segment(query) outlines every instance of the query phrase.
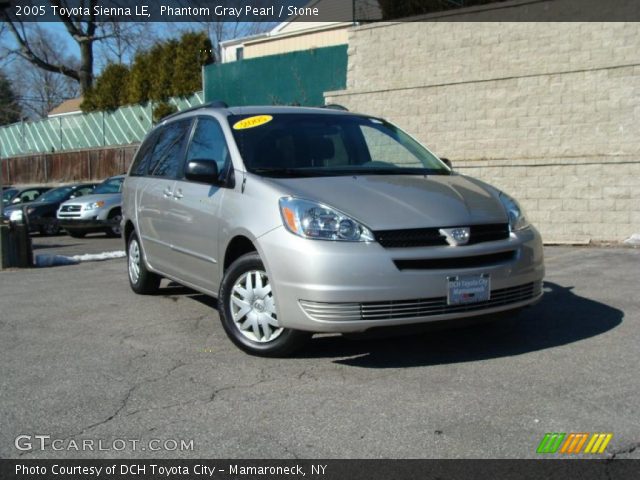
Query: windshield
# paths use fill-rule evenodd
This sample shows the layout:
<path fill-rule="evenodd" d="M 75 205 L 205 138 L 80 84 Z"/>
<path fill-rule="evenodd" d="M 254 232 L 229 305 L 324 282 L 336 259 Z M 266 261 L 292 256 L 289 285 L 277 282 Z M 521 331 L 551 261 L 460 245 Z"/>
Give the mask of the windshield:
<path fill-rule="evenodd" d="M 70 194 L 74 188 L 71 187 L 60 187 L 48 191 L 39 196 L 36 201 L 41 203 L 50 202 L 54 203 L 57 202 L 61 202 L 69 198 Z"/>
<path fill-rule="evenodd" d="M 93 191 L 92 194 L 106 194 L 119 193 L 123 182 L 123 177 L 119 178 L 111 178 L 98 185 Z"/>
<path fill-rule="evenodd" d="M 314 114 L 288 114 L 254 116 L 240 115 L 229 116 L 229 121 L 235 139 L 246 166 L 250 172 L 270 176 L 327 176 L 365 174 L 369 175 L 382 174 L 389 175 L 394 174 L 447 175 L 451 172 L 441 161 L 408 135 L 393 125 L 379 119 L 348 115 Z"/>
<path fill-rule="evenodd" d="M 2 200 L 4 203 L 8 203 L 11 199 L 18 191 L 17 189 L 10 188 L 5 190 L 2 193 Z"/>

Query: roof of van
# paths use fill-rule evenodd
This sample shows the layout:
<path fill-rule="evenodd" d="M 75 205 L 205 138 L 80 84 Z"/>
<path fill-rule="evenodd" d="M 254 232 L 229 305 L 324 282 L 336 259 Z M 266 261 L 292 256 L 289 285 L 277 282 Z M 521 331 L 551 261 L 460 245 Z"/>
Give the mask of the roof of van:
<path fill-rule="evenodd" d="M 229 115 L 248 115 L 300 113 L 303 114 L 349 114 L 348 110 L 344 107 L 333 104 L 317 107 L 281 106 L 266 105 L 260 106 L 245 106 L 229 107 L 223 102 L 219 101 L 215 101 L 210 103 L 199 105 L 174 113 L 163 118 L 160 122 L 161 124 L 171 119 L 185 118 L 209 110 L 225 113 Z"/>
<path fill-rule="evenodd" d="M 280 106 L 244 106 L 242 107 L 231 107 L 226 110 L 233 115 L 271 114 L 303 113 L 309 114 L 354 114 L 347 111 L 332 108 L 314 107 Z"/>

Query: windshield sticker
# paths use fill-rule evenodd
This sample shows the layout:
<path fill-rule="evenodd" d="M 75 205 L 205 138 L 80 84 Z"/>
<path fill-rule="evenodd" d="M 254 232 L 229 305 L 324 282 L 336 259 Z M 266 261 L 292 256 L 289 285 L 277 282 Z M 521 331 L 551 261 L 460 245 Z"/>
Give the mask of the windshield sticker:
<path fill-rule="evenodd" d="M 240 130 L 252 128 L 260 126 L 265 124 L 271 121 L 273 117 L 269 115 L 257 115 L 259 116 L 254 116 L 246 118 L 237 122 L 233 126 L 233 130 Z"/>

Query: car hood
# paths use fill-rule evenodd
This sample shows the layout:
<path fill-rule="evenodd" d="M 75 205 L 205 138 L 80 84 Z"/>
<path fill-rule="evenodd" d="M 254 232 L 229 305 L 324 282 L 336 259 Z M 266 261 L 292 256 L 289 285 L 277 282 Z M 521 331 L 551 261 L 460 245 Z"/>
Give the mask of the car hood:
<path fill-rule="evenodd" d="M 62 205 L 84 205 L 92 203 L 99 201 L 104 201 L 108 203 L 118 203 L 121 201 L 122 193 L 110 193 L 108 194 L 96 194 L 83 196 L 73 199 L 71 199 L 63 203 Z"/>
<path fill-rule="evenodd" d="M 498 197 L 500 191 L 483 182 L 460 175 L 433 175 L 429 176 L 399 175 L 360 175 L 356 176 L 302 178 L 288 179 L 268 179 L 282 194 L 318 201 L 335 208 L 361 222 L 373 230 L 401 229 L 456 226 L 491 223 L 504 223 L 508 221 L 506 213 Z"/>
<path fill-rule="evenodd" d="M 30 207 L 34 207 L 40 210 L 50 209 L 51 208 L 55 209 L 59 206 L 60 202 L 42 202 L 35 201 L 22 203 L 4 207 L 4 212 L 10 212 L 16 210 L 22 209 L 24 207 L 28 208 Z"/>

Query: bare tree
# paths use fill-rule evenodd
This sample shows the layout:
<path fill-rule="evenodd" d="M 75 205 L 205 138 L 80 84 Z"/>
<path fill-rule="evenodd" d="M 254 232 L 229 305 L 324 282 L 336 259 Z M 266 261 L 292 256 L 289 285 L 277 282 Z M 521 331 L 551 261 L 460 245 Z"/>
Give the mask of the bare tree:
<path fill-rule="evenodd" d="M 158 38 L 158 34 L 155 28 L 155 24 L 146 22 L 126 22 L 110 21 L 104 23 L 99 26 L 101 36 L 104 40 L 99 43 L 97 50 L 99 67 L 101 68 L 110 63 L 125 64 L 130 62 L 135 53 L 154 43 Z M 140 39 L 145 39 L 142 43 Z"/>
<path fill-rule="evenodd" d="M 98 29 L 98 23 L 95 18 L 93 8 L 98 0 L 88 0 L 88 6 L 90 10 L 90 14 L 86 20 L 81 16 L 70 16 L 58 15 L 60 20 L 70 35 L 77 44 L 80 52 L 80 59 L 77 65 L 71 65 L 67 63 L 58 63 L 49 61 L 41 56 L 33 44 L 33 37 L 28 33 L 32 30 L 22 22 L 14 21 L 4 10 L 0 15 L 13 35 L 18 47 L 14 52 L 37 67 L 53 73 L 59 73 L 79 82 L 81 92 L 85 92 L 92 84 L 94 76 L 94 43 L 102 39 L 97 33 Z M 60 7 L 68 7 L 66 0 L 50 0 L 50 4 Z"/>
<path fill-rule="evenodd" d="M 97 46 L 101 47 L 101 53 L 106 59 L 105 63 L 112 61 L 122 62 L 140 47 L 140 38 L 144 39 L 145 44 L 149 45 L 151 27 L 145 27 L 139 23 L 124 24 L 116 21 L 98 21 L 94 13 L 94 8 L 98 0 L 84 0 L 83 5 L 88 7 L 90 14 L 86 16 L 68 16 L 59 14 L 58 18 L 80 50 L 78 59 L 70 57 L 63 60 L 54 61 L 43 57 L 35 44 L 37 40 L 33 23 L 28 24 L 11 17 L 6 11 L 0 12 L 0 19 L 15 39 L 15 47 L 9 49 L 11 53 L 19 56 L 42 70 L 63 75 L 79 83 L 81 93 L 86 92 L 92 85 L 95 74 L 95 57 Z M 68 7 L 68 0 L 49 0 L 50 4 L 59 7 Z"/>
<path fill-rule="evenodd" d="M 214 48 L 215 61 L 220 63 L 222 54 L 220 43 L 226 40 L 233 39 L 255 35 L 269 31 L 278 24 L 275 22 L 245 22 L 238 20 L 230 21 L 221 17 L 213 16 L 210 21 L 200 22 L 206 32 L 211 40 Z M 230 6 L 233 2 L 221 2 L 224 4 L 229 3 Z"/>
<path fill-rule="evenodd" d="M 21 56 L 16 56 L 7 69 L 9 75 L 12 79 L 25 114 L 31 118 L 45 117 L 49 111 L 66 99 L 73 98 L 78 95 L 78 83 L 65 75 L 45 69 L 37 68 Z M 62 43 L 59 35 L 44 29 L 39 24 L 31 24 L 29 28 L 30 48 L 40 59 L 49 64 L 65 64 L 76 69 L 77 58 L 63 54 L 64 50 L 55 47 Z"/>

